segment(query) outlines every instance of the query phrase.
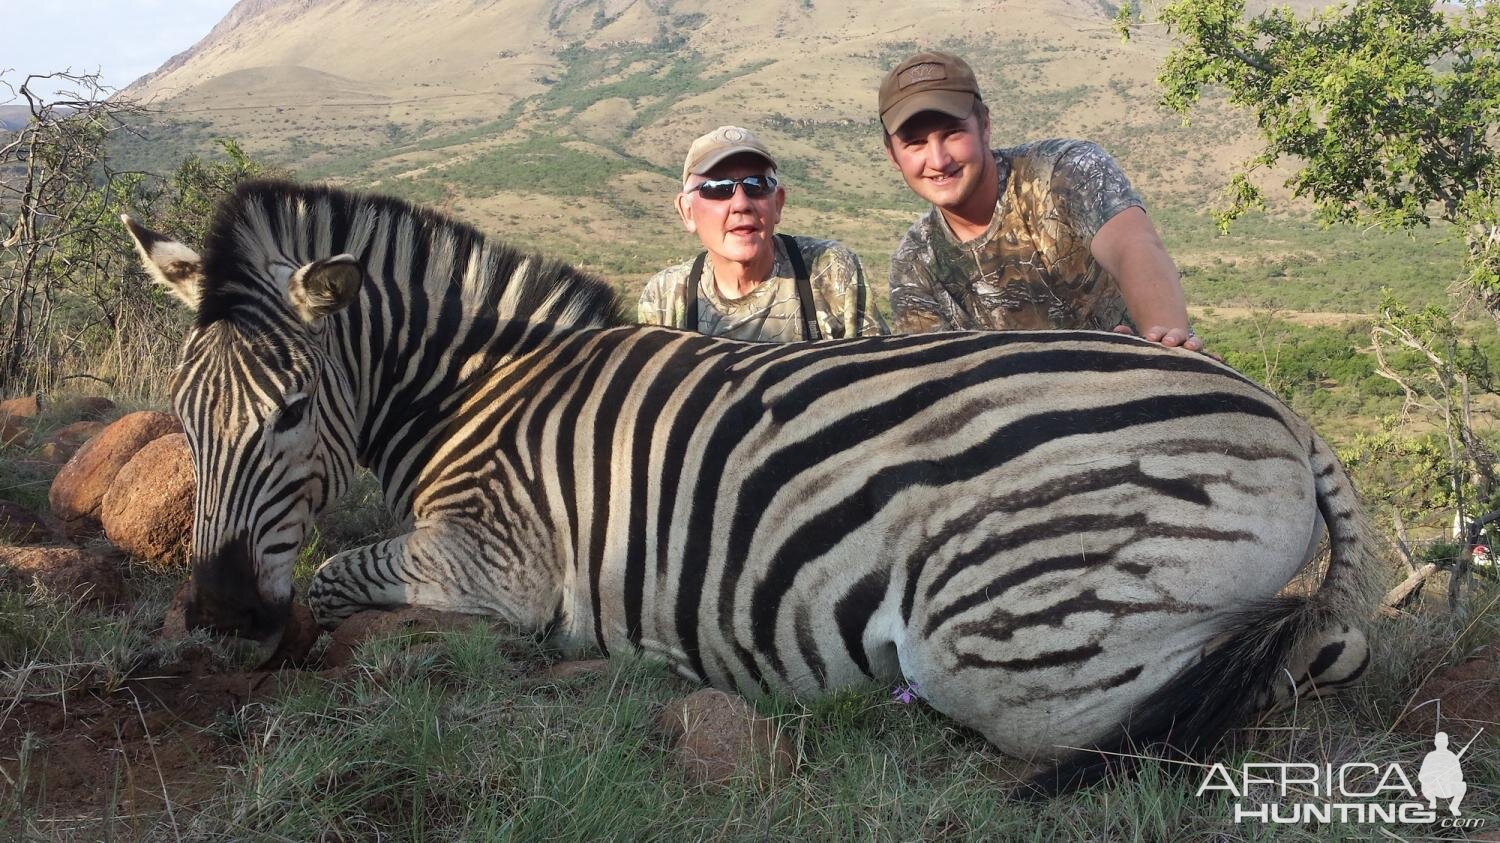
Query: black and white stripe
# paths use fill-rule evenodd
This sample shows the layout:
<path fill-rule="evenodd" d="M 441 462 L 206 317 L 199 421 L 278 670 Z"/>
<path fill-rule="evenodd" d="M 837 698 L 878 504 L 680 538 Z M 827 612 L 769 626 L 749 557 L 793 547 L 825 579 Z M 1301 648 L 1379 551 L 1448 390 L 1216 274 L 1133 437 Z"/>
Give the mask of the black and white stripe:
<path fill-rule="evenodd" d="M 1325 443 L 1275 398 L 1215 360 L 1118 335 L 1088 332 L 952 333 L 775 345 L 740 344 L 667 329 L 619 325 L 619 303 L 600 281 L 489 242 L 464 225 L 390 199 L 280 184 L 246 186 L 220 210 L 193 293 L 199 321 L 186 347 L 177 398 L 200 476 L 195 578 L 257 582 L 262 599 L 282 599 L 291 576 L 278 551 L 302 536 L 313 512 L 345 485 L 354 462 L 372 467 L 410 533 L 333 557 L 317 572 L 309 599 L 324 624 L 372 606 L 419 604 L 499 616 L 573 644 L 664 657 L 685 674 L 725 688 L 815 691 L 862 682 L 916 681 L 931 703 L 1016 755 L 1051 757 L 1115 739 L 1209 741 L 1257 702 L 1273 702 L 1282 671 L 1312 685 L 1353 679 L 1367 652 L 1358 629 L 1344 624 L 1372 558 L 1352 489 Z M 368 275 L 339 311 L 310 316 L 297 310 L 315 263 L 346 252 Z M 1334 553 L 1323 587 L 1311 598 L 1277 597 L 1315 549 L 1325 519 Z M 316 409 L 285 421 L 304 393 Z"/>

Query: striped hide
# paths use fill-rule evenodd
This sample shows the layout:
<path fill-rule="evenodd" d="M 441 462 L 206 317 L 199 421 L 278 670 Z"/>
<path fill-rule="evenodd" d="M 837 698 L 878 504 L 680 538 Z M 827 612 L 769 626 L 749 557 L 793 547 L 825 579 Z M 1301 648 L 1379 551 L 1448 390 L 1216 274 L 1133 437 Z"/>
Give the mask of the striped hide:
<path fill-rule="evenodd" d="M 569 645 L 664 659 L 685 675 L 726 689 L 812 693 L 858 684 L 914 682 L 930 704 L 1016 756 L 1063 762 L 1051 785 L 1077 783 L 1098 772 L 1099 753 L 1155 743 L 1193 755 L 1260 708 L 1354 680 L 1369 654 L 1356 623 L 1375 557 L 1353 489 L 1327 444 L 1273 396 L 1216 360 L 1125 336 L 1090 332 L 944 333 L 777 345 L 748 344 L 623 323 L 610 287 L 566 266 L 512 250 L 438 214 L 387 198 L 277 182 L 245 185 L 220 208 L 201 254 L 126 220 L 147 268 L 197 312 L 175 385 L 175 403 L 191 444 L 198 483 L 189 623 L 273 643 L 291 601 L 291 569 L 318 511 L 346 487 L 357 464 L 371 468 L 406 533 L 332 556 L 316 572 L 307 599 L 324 626 L 367 608 L 417 605 L 493 616 Z M 1314 556 L 1326 524 L 1332 554 L 1320 584 L 1293 595 L 1285 588 Z"/>

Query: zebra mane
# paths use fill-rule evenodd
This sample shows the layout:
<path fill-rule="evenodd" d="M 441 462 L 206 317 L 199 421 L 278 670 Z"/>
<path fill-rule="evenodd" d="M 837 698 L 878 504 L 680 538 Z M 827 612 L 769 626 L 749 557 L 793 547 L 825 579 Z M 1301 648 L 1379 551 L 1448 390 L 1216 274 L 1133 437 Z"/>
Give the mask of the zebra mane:
<path fill-rule="evenodd" d="M 204 282 L 197 318 L 200 327 L 250 310 L 263 312 L 271 300 L 284 304 L 286 270 L 341 253 L 353 254 L 366 269 L 366 287 L 380 279 L 414 293 L 421 287 L 434 302 L 455 296 L 465 311 L 581 329 L 625 324 L 621 300 L 607 282 L 564 263 L 524 252 L 485 237 L 473 227 L 435 210 L 392 197 L 274 180 L 245 182 L 218 206 L 203 246 Z M 382 257 L 382 266 L 368 265 L 374 256 Z"/>

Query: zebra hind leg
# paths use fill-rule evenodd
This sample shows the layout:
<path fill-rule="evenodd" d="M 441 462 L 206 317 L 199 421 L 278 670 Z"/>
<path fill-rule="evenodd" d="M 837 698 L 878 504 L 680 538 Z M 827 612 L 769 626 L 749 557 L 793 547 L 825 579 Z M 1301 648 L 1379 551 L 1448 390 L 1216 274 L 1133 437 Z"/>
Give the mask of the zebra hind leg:
<path fill-rule="evenodd" d="M 561 594 L 561 573 L 536 566 L 502 563 L 474 541 L 474 532 L 440 525 L 422 527 L 408 534 L 335 554 L 315 571 L 308 593 L 309 606 L 320 625 L 329 629 L 362 610 L 415 606 L 498 617 L 525 631 L 541 630 L 555 621 Z"/>
<path fill-rule="evenodd" d="M 1036 777 L 1017 795 L 1041 799 L 1091 784 L 1114 771 L 1125 770 L 1142 751 L 1170 760 L 1200 761 L 1228 730 L 1260 711 L 1290 703 L 1299 697 L 1326 693 L 1357 681 L 1368 665 L 1370 651 L 1363 632 L 1347 624 L 1331 623 L 1301 598 L 1280 597 L 1240 612 L 1238 627 L 1193 665 L 1143 702 L 1121 727 L 1095 744 L 1095 749 L 1078 752 Z M 1196 769 L 1191 764 L 1177 769 Z"/>
<path fill-rule="evenodd" d="M 1094 749 L 1078 751 L 1032 779 L 1017 795 L 1026 798 L 1045 798 L 1091 784 L 1106 776 L 1130 768 L 1135 759 L 1147 754 L 1173 761 L 1200 762 L 1227 731 L 1247 719 L 1265 696 L 1273 674 L 1290 661 L 1310 626 L 1316 628 L 1317 617 L 1304 597 L 1279 597 L 1241 610 L 1227 632 L 1203 657 L 1140 703 L 1117 728 L 1094 743 Z M 1185 771 L 1191 766 L 1171 765 Z"/>
<path fill-rule="evenodd" d="M 1371 653 L 1367 639 L 1361 630 L 1346 623 L 1328 627 L 1309 636 L 1303 644 L 1294 650 L 1276 678 L 1257 699 L 1256 709 L 1271 712 L 1291 707 L 1299 698 L 1320 696 L 1347 687 L 1361 678 L 1370 664 Z"/>

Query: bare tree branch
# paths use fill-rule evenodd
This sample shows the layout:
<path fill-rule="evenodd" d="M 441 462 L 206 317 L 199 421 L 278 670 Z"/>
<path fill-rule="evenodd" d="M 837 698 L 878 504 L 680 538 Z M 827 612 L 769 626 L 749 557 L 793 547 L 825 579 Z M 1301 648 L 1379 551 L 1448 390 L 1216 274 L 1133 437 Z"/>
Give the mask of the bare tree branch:
<path fill-rule="evenodd" d="M 1387 607 L 1398 609 L 1407 604 L 1419 590 L 1427 578 L 1437 571 L 1440 567 L 1435 563 L 1426 563 L 1420 568 L 1413 571 L 1403 582 L 1392 589 L 1382 598 L 1381 605 Z"/>
<path fill-rule="evenodd" d="M 1410 547 L 1410 542 L 1403 519 L 1398 509 L 1392 509 L 1392 516 L 1393 524 L 1396 534 L 1394 538 L 1387 537 L 1394 550 L 1398 553 L 1409 573 L 1415 573 L 1417 569 Z"/>

